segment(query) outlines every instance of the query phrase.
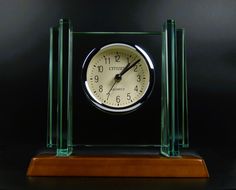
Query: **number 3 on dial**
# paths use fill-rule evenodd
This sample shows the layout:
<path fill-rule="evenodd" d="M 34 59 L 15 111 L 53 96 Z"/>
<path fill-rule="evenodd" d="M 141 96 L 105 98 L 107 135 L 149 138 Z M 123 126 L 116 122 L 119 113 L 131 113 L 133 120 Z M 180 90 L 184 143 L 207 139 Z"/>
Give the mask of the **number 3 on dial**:
<path fill-rule="evenodd" d="M 83 65 L 82 74 L 82 79 L 85 92 L 90 101 L 99 108 L 105 111 L 121 113 L 134 111 L 146 101 L 152 90 L 155 78 L 154 77 L 154 69 L 152 61 L 146 52 L 137 45 L 132 46 L 127 44 L 119 43 L 115 43 L 113 44 L 109 44 L 98 49 L 93 49 L 86 58 Z"/>

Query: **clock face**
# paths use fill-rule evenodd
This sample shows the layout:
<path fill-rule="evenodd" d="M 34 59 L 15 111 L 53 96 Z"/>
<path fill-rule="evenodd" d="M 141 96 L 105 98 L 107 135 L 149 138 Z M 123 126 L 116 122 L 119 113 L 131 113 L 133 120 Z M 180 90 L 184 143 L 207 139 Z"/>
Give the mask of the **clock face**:
<path fill-rule="evenodd" d="M 90 101 L 102 110 L 110 112 L 129 112 L 138 108 L 148 97 L 152 89 L 154 81 L 154 74 L 152 61 L 144 50 L 137 46 L 133 46 L 121 43 L 115 43 L 104 46 L 99 49 L 94 49 L 87 57 L 83 66 L 83 79 L 85 91 Z"/>

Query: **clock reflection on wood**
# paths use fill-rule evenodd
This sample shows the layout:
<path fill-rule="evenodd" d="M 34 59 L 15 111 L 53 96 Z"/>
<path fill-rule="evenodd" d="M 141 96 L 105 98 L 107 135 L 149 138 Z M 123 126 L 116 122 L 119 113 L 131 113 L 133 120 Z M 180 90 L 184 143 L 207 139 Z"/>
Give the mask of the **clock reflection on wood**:
<path fill-rule="evenodd" d="M 26 175 L 31 176 L 101 176 L 124 177 L 208 177 L 208 172 L 204 160 L 199 157 L 181 154 L 181 148 L 188 147 L 187 91 L 187 84 L 185 54 L 185 35 L 183 29 L 176 29 L 174 20 L 169 20 L 164 24 L 162 32 L 73 32 L 69 20 L 61 19 L 58 27 L 50 29 L 50 51 L 48 109 L 48 128 L 47 147 L 52 150 L 52 154 L 41 154 L 32 159 Z"/>

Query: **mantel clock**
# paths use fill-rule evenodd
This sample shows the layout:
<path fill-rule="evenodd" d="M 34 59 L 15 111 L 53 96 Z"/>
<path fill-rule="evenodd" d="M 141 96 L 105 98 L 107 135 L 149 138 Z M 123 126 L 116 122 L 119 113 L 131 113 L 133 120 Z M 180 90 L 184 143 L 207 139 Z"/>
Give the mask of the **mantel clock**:
<path fill-rule="evenodd" d="M 39 155 L 32 159 L 28 172 L 28 176 L 100 176 L 133 177 L 207 177 L 208 173 L 203 159 L 198 157 L 181 153 L 181 148 L 187 148 L 189 143 L 188 136 L 187 84 L 185 50 L 185 29 L 176 29 L 175 20 L 168 20 L 164 23 L 161 31 L 145 32 L 74 32 L 68 19 L 61 19 L 59 25 L 50 29 L 49 89 L 48 94 L 48 119 L 47 148 L 53 150 L 51 154 Z"/>

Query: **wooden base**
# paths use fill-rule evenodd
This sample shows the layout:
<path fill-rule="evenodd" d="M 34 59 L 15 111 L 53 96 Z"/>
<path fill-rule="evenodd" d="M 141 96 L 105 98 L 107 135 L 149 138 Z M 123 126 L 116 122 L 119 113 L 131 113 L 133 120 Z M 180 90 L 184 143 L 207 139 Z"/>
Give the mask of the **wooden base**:
<path fill-rule="evenodd" d="M 27 172 L 27 176 L 81 176 L 120 177 L 209 177 L 208 171 L 206 166 L 204 160 L 198 157 L 190 156 L 186 156 L 173 158 L 169 158 L 160 156 L 80 156 L 60 157 L 45 155 L 41 155 L 34 157 L 31 161 Z"/>

